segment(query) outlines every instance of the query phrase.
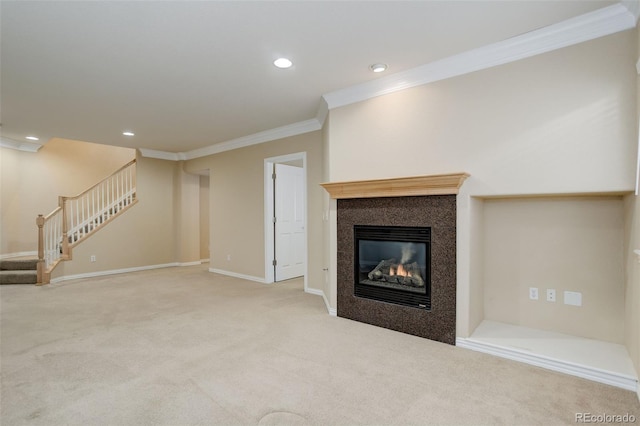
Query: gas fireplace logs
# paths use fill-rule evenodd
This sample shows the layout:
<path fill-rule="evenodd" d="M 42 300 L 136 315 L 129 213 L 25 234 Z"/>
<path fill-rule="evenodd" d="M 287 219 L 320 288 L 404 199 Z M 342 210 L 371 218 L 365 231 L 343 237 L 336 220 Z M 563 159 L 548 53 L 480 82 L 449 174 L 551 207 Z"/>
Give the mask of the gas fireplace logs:
<path fill-rule="evenodd" d="M 379 281 L 391 283 L 395 283 L 415 287 L 424 287 L 425 283 L 420 273 L 420 269 L 417 263 L 415 262 L 407 264 L 398 263 L 396 259 L 381 260 L 378 265 L 368 274 L 368 278 L 373 281 Z"/>

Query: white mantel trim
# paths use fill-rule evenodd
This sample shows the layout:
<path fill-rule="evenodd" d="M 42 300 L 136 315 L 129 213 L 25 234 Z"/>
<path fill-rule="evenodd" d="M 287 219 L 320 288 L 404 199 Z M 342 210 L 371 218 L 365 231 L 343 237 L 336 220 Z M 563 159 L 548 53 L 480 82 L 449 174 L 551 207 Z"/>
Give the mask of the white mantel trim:
<path fill-rule="evenodd" d="M 496 43 L 478 48 L 405 71 L 365 83 L 325 94 L 323 97 L 331 109 L 417 86 L 493 67 L 573 45 L 633 28 L 636 24 L 636 18 L 630 9 L 620 4 L 610 6 Z"/>

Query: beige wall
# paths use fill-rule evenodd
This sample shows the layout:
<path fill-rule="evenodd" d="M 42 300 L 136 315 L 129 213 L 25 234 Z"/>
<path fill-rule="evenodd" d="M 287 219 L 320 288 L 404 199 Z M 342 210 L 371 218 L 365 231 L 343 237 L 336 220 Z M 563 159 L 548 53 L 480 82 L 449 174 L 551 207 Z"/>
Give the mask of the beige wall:
<path fill-rule="evenodd" d="M 138 157 L 137 172 L 137 195 L 139 202 L 122 215 L 82 243 L 73 249 L 73 261 L 63 262 L 54 271 L 52 278 L 116 270 L 172 264 L 179 261 L 179 249 L 175 237 L 175 230 L 178 224 L 174 207 L 178 202 L 175 198 L 175 177 L 181 163 Z M 96 262 L 90 262 L 91 255 L 96 255 Z"/>
<path fill-rule="evenodd" d="M 188 173 L 184 171 L 184 162 L 180 161 L 176 165 L 174 179 L 175 183 L 174 188 L 175 193 L 173 206 L 176 223 L 174 230 L 174 238 L 176 242 L 176 249 L 177 261 L 180 263 L 191 263 L 200 261 L 200 176 L 196 174 Z"/>
<path fill-rule="evenodd" d="M 640 374 L 640 258 L 632 251 L 640 248 L 640 196 L 630 195 L 625 198 L 625 233 L 627 237 L 624 248 L 626 268 L 626 293 L 625 342 L 635 366 L 636 372 Z M 636 77 L 637 120 L 640 124 L 640 73 Z M 636 59 L 640 64 L 640 29 L 636 28 Z M 640 145 L 640 135 L 636 135 L 636 139 Z M 640 387 L 637 393 L 640 399 Z M 640 156 L 639 151 L 636 156 Z"/>
<path fill-rule="evenodd" d="M 481 251 L 484 261 L 484 319 L 624 344 L 624 317 L 625 299 L 623 261 L 624 217 L 622 197 L 556 197 L 550 198 L 484 200 L 483 244 Z M 575 307 L 563 303 L 563 291 L 582 292 L 582 307 Z M 539 288 L 539 301 L 529 300 L 529 287 Z M 546 302 L 546 289 L 556 289 L 556 302 Z"/>
<path fill-rule="evenodd" d="M 205 176 L 200 176 L 200 210 L 199 214 L 200 228 L 200 259 L 208 261 L 210 256 L 209 251 L 209 238 L 210 230 L 209 226 L 210 220 L 210 209 L 209 205 L 210 201 L 209 194 L 210 189 L 209 180 L 209 175 Z"/>
<path fill-rule="evenodd" d="M 234 150 L 202 158 L 191 160 L 186 163 L 186 170 L 190 172 L 206 169 L 210 169 L 210 244 L 211 248 L 210 267 L 238 274 L 264 279 L 265 273 L 264 186 L 264 159 L 299 152 L 307 152 L 308 227 L 308 287 L 321 290 L 323 281 L 322 272 L 322 189 L 319 185 L 322 177 L 322 133 L 318 131 L 271 142 Z"/>
<path fill-rule="evenodd" d="M 456 172 L 468 172 L 471 176 L 464 184 L 458 197 L 458 322 L 458 337 L 467 337 L 473 330 L 482 311 L 481 280 L 470 276 L 471 269 L 481 270 L 471 225 L 479 221 L 472 196 L 484 196 L 629 191 L 634 188 L 636 140 L 636 31 L 627 31 L 603 38 L 505 65 L 379 97 L 330 111 L 329 145 L 330 181 L 341 181 Z"/>
<path fill-rule="evenodd" d="M 640 373 L 640 261 L 637 255 L 632 251 L 635 249 L 640 249 L 640 196 L 629 195 L 624 198 L 625 218 L 625 235 L 627 236 L 624 247 L 626 280 L 625 297 L 626 304 L 625 309 L 625 342 L 635 366 L 636 372 Z"/>
<path fill-rule="evenodd" d="M 58 196 L 74 196 L 89 188 L 135 158 L 135 150 L 61 139 L 52 139 L 36 153 L 24 152 L 0 147 L 0 212 L 0 254 L 6 254 L 37 251 L 37 230 L 34 220 L 38 214 L 48 214 L 58 206 Z"/>

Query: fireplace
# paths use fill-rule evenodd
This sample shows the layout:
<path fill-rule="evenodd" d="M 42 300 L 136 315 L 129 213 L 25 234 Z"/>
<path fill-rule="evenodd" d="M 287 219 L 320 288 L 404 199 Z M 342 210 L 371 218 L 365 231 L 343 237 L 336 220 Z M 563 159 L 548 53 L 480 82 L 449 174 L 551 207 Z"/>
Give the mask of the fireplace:
<path fill-rule="evenodd" d="M 337 240 L 336 300 L 338 316 L 454 345 L 456 336 L 456 211 L 458 189 L 468 175 L 464 173 L 378 180 L 328 183 L 322 185 L 337 202 L 336 236 Z M 407 279 L 407 269 L 419 272 L 420 279 Z M 403 249 L 411 254 L 412 258 L 403 260 Z M 404 272 L 401 278 L 397 278 L 400 263 Z M 389 300 L 391 289 L 396 294 Z M 385 293 L 382 301 L 378 293 Z"/>
<path fill-rule="evenodd" d="M 421 309 L 431 310 L 431 277 L 430 264 L 431 256 L 430 243 L 431 229 L 427 227 L 403 227 L 354 225 L 355 248 L 354 259 L 354 296 Z"/>

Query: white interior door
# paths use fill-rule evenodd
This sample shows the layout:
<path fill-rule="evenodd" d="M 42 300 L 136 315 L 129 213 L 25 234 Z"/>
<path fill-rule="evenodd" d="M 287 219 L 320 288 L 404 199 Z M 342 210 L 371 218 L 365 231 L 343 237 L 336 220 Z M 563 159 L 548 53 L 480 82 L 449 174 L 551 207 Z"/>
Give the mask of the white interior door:
<path fill-rule="evenodd" d="M 304 275 L 305 248 L 304 229 L 305 225 L 304 182 L 303 168 L 280 164 L 275 164 L 274 168 L 275 174 L 274 193 L 275 221 L 274 225 L 275 235 L 275 281 L 281 281 Z"/>

